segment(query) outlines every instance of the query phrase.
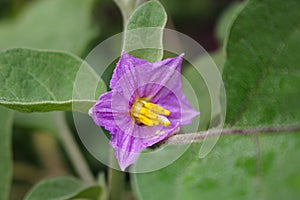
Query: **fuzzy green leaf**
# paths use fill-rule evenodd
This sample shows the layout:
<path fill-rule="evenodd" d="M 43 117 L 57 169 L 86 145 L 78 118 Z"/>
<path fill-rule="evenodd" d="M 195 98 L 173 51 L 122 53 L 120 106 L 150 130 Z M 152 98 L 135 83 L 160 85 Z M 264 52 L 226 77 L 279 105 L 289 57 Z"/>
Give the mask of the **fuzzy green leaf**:
<path fill-rule="evenodd" d="M 166 23 L 167 17 L 166 13 L 162 5 L 156 0 L 152 0 L 143 4 L 139 7 L 134 12 L 129 19 L 126 28 L 124 48 L 125 51 L 130 52 L 130 54 L 136 57 L 144 59 L 150 62 L 154 62 L 162 59 L 163 53 L 162 45 L 163 29 Z"/>
<path fill-rule="evenodd" d="M 84 189 L 79 192 L 70 199 L 72 199 L 76 200 L 77 199 L 84 199 L 95 200 L 99 200 L 99 198 L 102 193 L 102 188 L 100 186 L 96 185 L 92 186 L 91 186 Z"/>
<path fill-rule="evenodd" d="M 300 60 L 300 27 L 298 21 L 300 17 L 300 3 L 296 0 L 289 0 L 284 2 L 277 0 L 271 0 L 263 1 L 253 0 L 248 2 L 247 6 L 240 14 L 233 24 L 228 41 L 227 50 L 227 60 L 225 66 L 223 75 L 227 96 L 227 114 L 226 123 L 238 126 L 275 125 L 299 123 L 300 115 L 299 99 L 300 97 L 300 70 L 299 66 Z"/>
<path fill-rule="evenodd" d="M 171 165 L 158 171 L 142 174 L 133 174 L 133 187 L 138 197 L 145 200 L 166 199 L 172 199 L 176 200 L 185 199 L 223 199 L 227 200 L 236 199 L 286 199 L 298 199 L 300 192 L 300 175 L 299 171 L 300 163 L 296 161 L 300 154 L 300 132 L 275 137 L 265 136 L 261 137 L 260 142 L 260 157 L 257 157 L 256 145 L 253 137 L 222 137 L 218 142 L 214 149 L 203 159 L 199 159 L 195 154 L 200 147 L 196 145 L 184 154 L 181 158 Z M 257 160 L 262 165 L 257 165 Z M 148 184 L 154 182 L 156 184 Z"/>
<path fill-rule="evenodd" d="M 56 178 L 46 179 L 40 182 L 35 186 L 29 192 L 25 198 L 25 200 L 41 200 L 39 199 L 48 200 L 53 199 L 57 200 L 76 199 L 88 199 L 95 200 L 99 199 L 100 193 L 101 195 L 101 190 L 100 186 L 92 186 L 86 187 L 82 181 L 78 179 L 71 177 L 58 177 L 60 178 Z"/>
<path fill-rule="evenodd" d="M 74 109 L 78 111 L 86 112 L 95 102 L 99 94 L 105 91 L 105 86 L 95 72 L 85 63 L 79 58 L 67 53 L 62 52 L 46 51 L 20 48 L 5 51 L 0 54 L 0 104 L 10 108 L 24 112 L 44 112 L 58 110 L 70 110 Z M 76 76 L 79 70 L 85 77 L 84 82 L 76 81 Z M 87 99 L 86 91 L 94 91 L 95 96 L 91 96 Z"/>

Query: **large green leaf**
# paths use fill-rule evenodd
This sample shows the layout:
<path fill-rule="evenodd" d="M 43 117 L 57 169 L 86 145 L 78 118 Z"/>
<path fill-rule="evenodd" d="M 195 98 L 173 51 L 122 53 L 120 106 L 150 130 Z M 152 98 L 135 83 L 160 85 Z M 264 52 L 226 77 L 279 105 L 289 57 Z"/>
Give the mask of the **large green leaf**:
<path fill-rule="evenodd" d="M 266 136 L 261 138 L 259 147 L 255 145 L 254 138 L 240 137 L 225 137 L 220 140 L 215 148 L 204 160 L 194 159 L 177 180 L 181 187 L 178 187 L 179 199 L 196 199 L 198 195 L 202 199 L 282 199 L 297 199 L 300 194 L 300 179 L 298 170 L 300 166 L 299 162 L 293 162 L 300 154 L 299 144 L 300 140 L 299 135 L 291 135 L 286 136 L 270 137 Z M 257 148 L 261 148 L 259 154 Z"/>
<path fill-rule="evenodd" d="M 227 108 L 227 123 L 242 126 L 278 124 L 288 124 L 300 122 L 300 109 L 299 105 L 300 91 L 300 70 L 299 65 L 300 61 L 299 57 L 300 53 L 300 28 L 298 19 L 300 18 L 300 3 L 296 0 L 289 0 L 284 2 L 277 0 L 268 0 L 262 1 L 252 0 L 234 22 L 231 31 L 228 41 L 227 50 L 227 61 L 225 66 L 223 75 L 227 96 L 228 107 Z"/>
<path fill-rule="evenodd" d="M 56 110 L 72 110 L 72 102 L 73 104 L 73 109 L 80 111 L 85 112 L 94 104 L 99 94 L 105 91 L 104 85 L 95 72 L 85 63 L 79 58 L 64 52 L 45 51 L 19 48 L 5 51 L 0 54 L 0 104 L 19 111 L 26 112 L 44 112 Z M 95 96 L 87 96 L 85 91 L 94 91 Z M 79 74 L 85 78 L 77 80 Z"/>
<path fill-rule="evenodd" d="M 1 107 L 0 108 L 0 164 L 0 195 L 0 199 L 8 199 L 10 188 L 12 172 L 12 162 L 11 143 L 11 138 L 12 120 L 13 116 L 11 111 L 5 108 Z"/>
<path fill-rule="evenodd" d="M 247 128 L 254 126 L 274 126 L 300 124 L 300 109 L 299 105 L 300 91 L 300 70 L 298 66 L 300 62 L 300 28 L 298 24 L 300 4 L 297 0 L 289 0 L 284 2 L 277 0 L 250 0 L 233 23 L 227 43 L 227 58 L 223 73 L 227 94 L 227 116 L 226 121 L 229 126 Z M 291 133 L 273 136 L 222 136 L 211 153 L 202 159 L 197 159 L 197 154 L 189 152 L 182 158 L 169 167 L 152 173 L 135 175 L 134 188 L 142 199 L 147 200 L 160 198 L 159 194 L 176 199 L 298 199 L 300 195 L 300 162 L 298 162 L 300 155 L 300 131 Z M 157 181 L 153 184 L 154 180 L 163 179 L 167 186 Z M 157 191 L 149 195 L 153 190 Z"/>
<path fill-rule="evenodd" d="M 124 50 L 128 52 L 133 56 L 147 60 L 151 62 L 157 61 L 161 59 L 163 55 L 162 42 L 163 33 L 163 29 L 166 23 L 167 17 L 166 13 L 162 5 L 156 0 L 152 0 L 143 4 L 139 7 L 134 12 L 129 19 L 126 28 Z"/>
<path fill-rule="evenodd" d="M 70 51 L 76 54 L 80 54 L 85 50 L 87 43 L 91 41 L 98 33 L 98 29 L 91 24 L 92 16 L 91 16 L 94 0 L 45 0 L 43 1 L 37 1 L 33 2 L 21 13 L 15 19 L 2 21 L 0 23 L 0 49 L 5 49 L 15 47 L 31 47 L 38 48 L 57 49 Z"/>
<path fill-rule="evenodd" d="M 99 199 L 100 193 L 101 195 L 101 190 L 100 186 L 92 186 L 86 187 L 82 181 L 78 179 L 71 177 L 58 177 L 60 178 L 56 178 L 46 179 L 37 184 L 36 186 L 32 188 L 25 198 L 25 200 L 42 200 L 40 199 L 47 200 L 57 200 L 78 199 L 88 199 L 95 200 Z"/>
<path fill-rule="evenodd" d="M 300 175 L 299 171 L 300 163 L 296 161 L 300 154 L 300 132 L 292 134 L 273 137 L 265 136 L 260 139 L 260 157 L 258 157 L 253 137 L 235 137 L 225 136 L 220 139 L 211 153 L 203 159 L 197 158 L 192 148 L 181 158 L 171 165 L 158 171 L 144 174 L 136 174 L 132 175 L 133 181 L 133 186 L 138 197 L 145 200 L 166 199 L 172 199 L 176 200 L 185 199 L 191 200 L 202 199 L 271 199 L 290 199 L 298 199 L 300 192 Z M 195 151 L 199 148 L 197 144 L 194 149 Z M 257 161 L 261 162 L 261 166 L 256 164 Z"/>

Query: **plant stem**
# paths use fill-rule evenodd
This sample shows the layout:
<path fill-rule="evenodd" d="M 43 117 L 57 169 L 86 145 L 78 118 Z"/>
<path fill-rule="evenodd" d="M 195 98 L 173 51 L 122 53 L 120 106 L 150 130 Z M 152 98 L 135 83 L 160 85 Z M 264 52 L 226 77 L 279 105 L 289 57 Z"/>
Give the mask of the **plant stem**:
<path fill-rule="evenodd" d="M 114 1 L 118 6 L 121 11 L 123 17 L 123 21 L 124 27 L 126 27 L 127 21 L 130 16 L 133 12 L 135 8 L 136 2 L 136 0 L 114 0 Z"/>
<path fill-rule="evenodd" d="M 109 200 L 120 200 L 122 199 L 123 189 L 124 189 L 125 173 L 121 171 L 116 170 L 110 167 L 108 173 L 109 173 L 108 182 L 109 196 Z M 113 163 L 116 163 L 116 160 L 113 151 L 111 151 L 110 156 L 110 161 L 112 165 L 110 166 L 113 166 Z"/>
<path fill-rule="evenodd" d="M 56 115 L 56 120 L 58 128 L 60 133 L 61 139 L 63 146 L 68 154 L 73 165 L 75 169 L 75 170 L 82 180 L 87 184 L 93 184 L 95 181 L 93 176 L 82 154 L 78 145 L 74 139 L 72 134 L 67 124 L 65 119 L 64 112 L 57 112 Z"/>
<path fill-rule="evenodd" d="M 291 126 L 263 127 L 257 127 L 241 129 L 213 129 L 205 131 L 203 131 L 195 133 L 190 133 L 174 135 L 161 142 L 161 144 L 167 144 L 178 145 L 189 144 L 193 142 L 199 142 L 208 137 L 214 137 L 222 135 L 245 135 L 266 134 L 275 134 L 292 132 L 296 131 L 300 131 L 300 125 L 289 125 Z"/>
<path fill-rule="evenodd" d="M 120 10 L 123 18 L 123 30 L 127 30 L 126 29 L 127 22 L 130 17 L 137 7 L 146 2 L 148 0 L 114 0 L 115 4 L 116 3 Z"/>

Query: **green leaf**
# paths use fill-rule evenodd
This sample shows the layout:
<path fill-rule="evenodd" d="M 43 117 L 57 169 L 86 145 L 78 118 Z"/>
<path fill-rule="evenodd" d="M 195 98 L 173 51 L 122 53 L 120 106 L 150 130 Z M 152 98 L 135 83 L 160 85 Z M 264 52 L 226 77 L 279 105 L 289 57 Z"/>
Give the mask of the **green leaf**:
<path fill-rule="evenodd" d="M 72 197 L 71 199 L 85 199 L 94 200 L 98 200 L 100 195 L 101 195 L 102 191 L 101 187 L 97 185 L 93 186 L 91 186 L 81 191 L 77 194 Z"/>
<path fill-rule="evenodd" d="M 166 199 L 172 199 L 176 200 L 185 199 L 229 199 L 227 200 L 236 199 L 279 199 L 298 199 L 300 192 L 300 175 L 299 171 L 300 163 L 295 161 L 300 155 L 300 132 L 292 134 L 274 137 L 266 136 L 261 137 L 260 144 L 260 157 L 257 156 L 256 146 L 252 137 L 221 137 L 212 152 L 203 159 L 199 159 L 195 154 L 199 148 L 197 144 L 188 151 L 181 158 L 171 165 L 158 171 L 142 174 L 133 174 L 133 187 L 138 197 L 145 200 Z M 262 166 L 256 165 L 256 161 L 261 162 Z"/>
<path fill-rule="evenodd" d="M 0 108 L 0 162 L 1 160 L 0 169 L 0 199 L 8 199 L 9 195 L 11 181 L 12 175 L 12 163 L 11 142 L 11 135 L 12 123 L 13 115 L 11 111 L 5 108 L 1 107 Z"/>
<path fill-rule="evenodd" d="M 10 108 L 24 112 L 44 112 L 58 110 L 73 110 L 85 112 L 94 104 L 99 94 L 105 91 L 104 85 L 92 68 L 85 63 L 79 58 L 67 53 L 61 52 L 37 50 L 29 49 L 19 48 L 5 51 L 0 54 L 0 104 Z"/>
<path fill-rule="evenodd" d="M 179 188 L 179 198 L 194 199 L 198 196 L 201 196 L 201 199 L 250 199 L 298 199 L 300 192 L 299 184 L 300 179 L 298 170 L 300 163 L 295 163 L 292 161 L 300 155 L 300 148 L 295 148 L 295 144 L 299 146 L 300 139 L 299 135 L 289 135 L 287 136 L 270 137 L 266 136 L 260 138 L 260 147 L 255 146 L 255 138 L 239 137 L 235 137 L 222 138 L 218 143 L 214 150 L 203 160 L 199 160 L 194 159 L 184 171 L 183 175 L 176 180 L 183 186 Z M 260 154 L 257 153 L 257 148 L 260 148 Z M 293 179 L 291 183 L 289 179 Z M 200 174 L 197 176 L 194 174 Z"/>
<path fill-rule="evenodd" d="M 227 43 L 227 58 L 223 73 L 227 94 L 227 116 L 226 121 L 229 126 L 245 128 L 260 126 L 274 126 L 300 124 L 300 109 L 299 105 L 300 91 L 300 70 L 298 66 L 300 62 L 300 28 L 298 24 L 300 4 L 295 0 L 289 0 L 284 2 L 277 0 L 249 0 L 233 23 Z M 198 159 L 195 153 L 200 148 L 197 144 L 195 152 L 193 148 L 172 165 L 158 171 L 145 174 L 135 174 L 133 186 L 139 197 L 145 200 L 158 199 L 162 196 L 166 198 L 179 199 L 285 199 L 298 199 L 300 195 L 300 162 L 297 161 L 300 156 L 300 132 L 295 132 L 288 134 L 278 134 L 274 136 L 221 136 L 213 150 L 204 159 Z M 162 184 L 154 180 L 163 180 Z"/>
<path fill-rule="evenodd" d="M 41 181 L 35 186 L 30 191 L 25 198 L 25 200 L 52 199 L 68 199 L 75 195 L 81 190 L 82 190 L 84 186 L 83 182 L 78 179 L 71 177 L 61 177 L 57 178 L 47 179 Z"/>
<path fill-rule="evenodd" d="M 0 48 L 1 50 L 14 47 L 30 47 L 39 48 L 56 49 L 70 51 L 76 54 L 81 54 L 85 49 L 87 45 L 99 32 L 97 28 L 91 24 L 92 16 L 91 16 L 94 0 L 45 0 L 43 1 L 34 1 L 21 13 L 15 19 L 2 21 L 0 23 Z"/>
<path fill-rule="evenodd" d="M 41 200 L 39 199 L 48 200 L 53 199 L 57 200 L 76 199 L 88 199 L 97 200 L 101 194 L 101 190 L 100 186 L 95 186 L 97 185 L 86 187 L 82 181 L 78 179 L 71 177 L 57 177 L 59 178 L 55 178 L 47 179 L 42 181 L 32 188 L 25 198 L 25 200 Z"/>
<path fill-rule="evenodd" d="M 139 7 L 134 12 L 129 19 L 126 28 L 124 48 L 125 51 L 130 52 L 130 54 L 136 57 L 144 59 L 150 62 L 154 62 L 162 59 L 163 53 L 162 45 L 163 29 L 166 23 L 167 17 L 166 13 L 162 5 L 156 0 L 152 0 L 143 4 Z"/>
<path fill-rule="evenodd" d="M 228 105 L 226 122 L 238 126 L 271 125 L 277 125 L 299 123 L 300 115 L 299 99 L 300 97 L 300 70 L 299 66 L 300 60 L 300 27 L 298 21 L 300 17 L 300 3 L 296 0 L 289 0 L 284 2 L 277 0 L 271 0 L 263 1 L 253 0 L 248 2 L 247 6 L 240 14 L 233 24 L 228 41 L 227 50 L 227 59 L 224 70 L 223 75 L 227 96 Z"/>

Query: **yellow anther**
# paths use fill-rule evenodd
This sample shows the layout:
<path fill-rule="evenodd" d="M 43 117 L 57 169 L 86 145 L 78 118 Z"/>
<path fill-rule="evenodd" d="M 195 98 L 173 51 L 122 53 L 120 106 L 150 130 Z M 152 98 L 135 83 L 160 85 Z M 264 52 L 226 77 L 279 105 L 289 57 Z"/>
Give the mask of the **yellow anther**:
<path fill-rule="evenodd" d="M 170 125 L 170 121 L 169 120 L 165 122 L 164 121 L 164 126 L 167 127 Z"/>
<path fill-rule="evenodd" d="M 154 120 L 150 119 L 143 115 L 139 114 L 138 116 L 138 120 L 145 125 L 150 126 L 155 126 L 160 124 L 159 121 Z"/>
<path fill-rule="evenodd" d="M 130 112 L 132 117 L 137 121 L 145 125 L 149 126 L 153 126 L 162 125 L 166 127 L 170 125 L 170 121 L 164 116 L 169 116 L 171 112 L 158 105 L 149 102 L 143 99 L 137 99 L 133 105 L 132 104 L 131 110 Z"/>
<path fill-rule="evenodd" d="M 151 103 L 147 102 L 144 103 L 144 107 L 145 107 L 149 109 L 158 114 L 160 114 L 168 116 L 170 115 L 170 111 L 165 109 L 162 107 L 156 104 Z"/>
<path fill-rule="evenodd" d="M 143 107 L 140 109 L 140 113 L 147 117 L 151 119 L 157 119 L 158 117 L 159 116 L 150 110 L 144 107 Z"/>

